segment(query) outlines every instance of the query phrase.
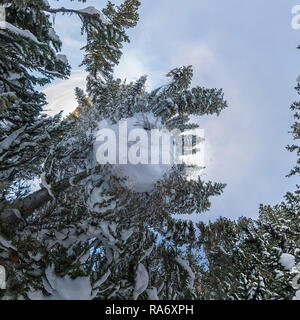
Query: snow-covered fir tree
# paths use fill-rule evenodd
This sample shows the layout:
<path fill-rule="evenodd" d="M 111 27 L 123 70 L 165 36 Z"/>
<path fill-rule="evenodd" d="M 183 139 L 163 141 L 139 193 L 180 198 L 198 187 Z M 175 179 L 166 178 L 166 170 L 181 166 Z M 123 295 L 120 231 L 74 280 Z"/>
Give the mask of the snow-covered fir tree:
<path fill-rule="evenodd" d="M 0 169 L 0 208 L 6 207 L 4 200 L 14 192 L 19 189 L 21 194 L 27 190 L 21 187 L 26 184 L 26 180 L 30 180 L 41 173 L 41 166 L 51 144 L 55 143 L 64 126 L 60 122 L 60 114 L 52 118 L 40 114 L 46 102 L 45 95 L 36 88 L 45 85 L 54 79 L 66 79 L 70 73 L 70 67 L 63 55 L 59 54 L 62 43 L 54 30 L 46 11 L 49 6 L 43 0 L 31 1 L 9 1 L 1 0 L 0 5 L 6 8 L 6 28 L 0 30 L 0 155 L 1 162 Z"/>
<path fill-rule="evenodd" d="M 201 224 L 199 229 L 202 234 L 199 244 L 203 246 L 204 250 L 206 268 L 200 272 L 202 286 L 205 290 L 201 292 L 200 299 L 266 300 L 289 300 L 299 298 L 299 220 L 297 208 L 299 199 L 294 195 L 289 193 L 286 197 L 286 201 L 272 208 L 268 206 L 261 206 L 259 219 L 255 221 L 250 219 L 241 218 L 237 222 L 221 219 L 208 225 Z"/>
<path fill-rule="evenodd" d="M 289 300 L 293 299 L 300 300 L 300 225 L 299 221 L 300 215 L 300 192 L 298 184 L 295 191 L 287 193 L 283 202 L 273 207 L 261 205 L 258 220 L 248 225 L 245 229 L 245 233 L 241 241 L 239 241 L 233 255 L 235 270 L 240 273 L 239 284 L 234 290 L 229 291 L 232 299 L 258 299 L 263 300 L 270 299 Z M 288 176 L 299 175 L 300 148 L 298 143 L 300 135 L 299 118 L 299 101 L 292 104 L 291 109 L 294 113 L 294 123 L 292 127 L 292 132 L 294 140 L 294 144 L 286 148 L 292 152 L 296 151 L 298 156 L 297 163 Z M 300 85 L 298 84 L 296 90 L 300 95 Z"/>
<path fill-rule="evenodd" d="M 186 165 L 126 165 L 100 164 L 97 160 L 97 134 L 101 128 L 108 127 L 114 130 L 120 120 L 126 119 L 129 125 L 148 131 L 155 128 L 172 130 L 177 127 L 181 132 L 198 127 L 198 123 L 191 123 L 190 116 L 217 115 L 227 106 L 222 90 L 199 87 L 190 88 L 193 72 L 191 66 L 176 68 L 168 73 L 169 83 L 151 92 L 145 91 L 146 76 L 133 83 L 125 83 L 113 78 L 113 67 L 120 60 L 122 43 L 128 40 L 126 29 L 135 25 L 138 19 L 137 9 L 140 3 L 136 0 L 126 0 L 121 6 L 115 6 L 110 2 L 101 12 L 91 7 L 80 10 L 62 8 L 53 10 L 45 0 L 28 10 L 33 2 L 28 0 L 22 8 L 22 2 L 17 5 L 7 1 L 7 9 L 31 12 L 37 17 L 36 9 L 44 19 L 45 35 L 38 34 L 34 28 L 26 27 L 37 40 L 37 45 L 48 45 L 47 50 L 53 54 L 46 35 L 50 32 L 55 39 L 47 13 L 75 13 L 82 19 L 82 29 L 87 35 L 86 53 L 83 64 L 88 72 L 86 95 L 82 89 L 75 89 L 79 107 L 64 120 L 55 119 L 59 133 L 49 137 L 49 145 L 43 145 L 45 153 L 39 153 L 39 167 L 32 176 L 18 176 L 21 181 L 40 175 L 43 187 L 36 192 L 6 199 L 1 214 L 0 263 L 7 271 L 7 289 L 0 292 L 3 299 L 178 299 L 197 298 L 199 289 L 199 258 L 201 254 L 197 246 L 196 231 L 192 223 L 175 220 L 172 214 L 201 213 L 210 208 L 210 197 L 222 194 L 225 184 L 205 182 L 199 174 L 191 173 Z M 1 143 L 6 146 L 8 141 L 13 141 L 9 148 L 16 147 L 17 137 L 24 133 L 19 131 L 14 139 L 6 134 Z M 33 122 L 39 121 L 39 114 L 44 100 L 43 96 L 37 113 L 32 115 Z M 57 66 L 68 68 L 66 63 L 57 58 Z M 42 67 L 37 67 L 47 79 L 51 79 Z M 34 158 L 34 154 L 28 153 L 28 163 Z M 21 165 L 23 156 L 17 152 Z M 22 41 L 17 36 L 11 41 Z M 25 26 L 19 25 L 19 30 L 25 30 Z M 14 165 L 18 170 L 19 166 L 16 161 Z M 54 74 L 63 70 L 53 70 Z M 38 33 L 42 30 L 39 23 Z M 10 33 L 9 29 L 2 34 Z"/>
<path fill-rule="evenodd" d="M 202 274 L 201 279 L 205 290 L 200 297 L 207 299 L 266 300 L 300 300 L 300 294 L 300 191 L 298 185 L 296 191 L 287 193 L 283 202 L 273 207 L 261 204 L 258 219 L 254 220 L 242 218 L 236 222 L 220 218 L 217 222 L 206 225 L 202 224 L 198 225 L 200 232 L 199 245 L 203 247 L 206 260 L 206 268 L 200 272 Z M 295 144 L 287 147 L 289 151 L 298 153 L 297 163 L 289 175 L 299 175 L 300 149 L 298 141 L 300 136 L 299 115 L 300 102 L 294 102 L 291 107 L 295 121 L 292 127 L 292 132 Z M 300 85 L 298 84 L 296 90 L 300 95 Z"/>

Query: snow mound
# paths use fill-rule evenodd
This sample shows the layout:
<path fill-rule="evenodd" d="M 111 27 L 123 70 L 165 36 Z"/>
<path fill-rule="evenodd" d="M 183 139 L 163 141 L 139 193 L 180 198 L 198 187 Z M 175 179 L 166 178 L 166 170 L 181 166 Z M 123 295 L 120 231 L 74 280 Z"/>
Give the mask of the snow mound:
<path fill-rule="evenodd" d="M 83 9 L 78 10 L 79 12 L 84 13 L 90 14 L 93 15 L 97 14 L 99 15 L 102 13 L 94 7 L 92 6 L 88 6 L 90 7 L 87 7 Z"/>
<path fill-rule="evenodd" d="M 293 300 L 299 300 L 300 302 L 300 291 L 299 289 L 296 293 L 295 298 L 294 296 Z"/>
<path fill-rule="evenodd" d="M 52 39 L 54 41 L 60 41 L 60 39 L 56 32 L 53 28 L 50 28 L 49 31 L 49 35 L 50 39 Z"/>
<path fill-rule="evenodd" d="M 139 296 L 141 294 L 147 289 L 149 281 L 149 277 L 148 273 L 146 269 L 142 263 L 141 262 L 138 266 L 136 276 L 136 282 L 135 289 L 133 294 L 134 298 L 135 301 Z"/>
<path fill-rule="evenodd" d="M 68 64 L 68 60 L 66 56 L 66 55 L 61 54 L 57 54 L 57 59 L 65 64 Z"/>
<path fill-rule="evenodd" d="M 97 292 L 93 290 L 90 281 L 89 277 L 79 277 L 75 279 L 71 279 L 68 275 L 62 278 L 56 276 L 54 270 L 54 266 L 52 266 L 47 268 L 45 273 L 46 277 L 43 280 L 44 287 L 48 293 L 52 294 L 46 298 L 41 291 L 34 291 L 30 292 L 28 296 L 32 300 L 89 300 L 95 297 Z"/>
<path fill-rule="evenodd" d="M 146 290 L 148 296 L 148 300 L 159 300 L 158 294 L 157 292 L 157 288 L 151 288 Z"/>
<path fill-rule="evenodd" d="M 1 265 L 0 266 L 0 290 L 5 290 L 6 288 L 6 272 L 5 268 Z"/>
<path fill-rule="evenodd" d="M 295 265 L 295 257 L 293 255 L 284 253 L 285 254 L 282 254 L 279 261 L 282 266 L 287 270 L 292 270 Z"/>
<path fill-rule="evenodd" d="M 30 31 L 26 29 L 26 30 L 21 29 L 13 25 L 6 21 L 5 24 L 5 29 L 8 30 L 13 33 L 19 36 L 27 38 L 34 42 L 38 44 L 42 44 L 43 43 L 39 42 L 35 35 L 30 32 Z"/>
<path fill-rule="evenodd" d="M 135 192 L 151 192 L 158 181 L 162 179 L 176 164 L 182 163 L 186 163 L 186 172 L 188 180 L 197 180 L 204 168 L 204 130 L 200 129 L 189 131 L 187 130 L 183 133 L 178 130 L 168 131 L 159 119 L 155 117 L 151 111 L 144 113 L 137 113 L 133 117 L 123 119 L 116 123 L 113 123 L 107 119 L 101 120 L 98 124 L 98 129 L 95 133 L 95 138 L 93 154 L 93 165 L 104 164 L 108 163 L 113 165 L 115 177 L 126 178 L 126 187 Z M 197 141 L 195 149 L 189 150 L 190 136 L 195 136 Z M 182 153 L 183 147 L 190 151 Z"/>
<path fill-rule="evenodd" d="M 114 174 L 120 178 L 127 178 L 126 187 L 135 192 L 150 192 L 158 181 L 169 171 L 172 166 L 172 160 L 174 155 L 172 146 L 169 150 L 161 148 L 160 141 L 152 143 L 155 140 L 151 140 L 151 131 L 144 130 L 145 124 L 149 127 L 149 123 L 152 128 L 162 129 L 159 123 L 156 122 L 154 116 L 151 114 L 144 115 L 138 114 L 133 117 L 125 119 L 113 125 L 109 120 L 103 120 L 98 124 L 99 131 L 96 132 L 96 140 L 94 144 L 94 159 L 95 165 L 99 164 L 99 158 L 102 164 L 105 162 L 103 157 L 104 153 L 102 147 L 106 142 L 108 147 L 112 147 L 116 151 L 111 155 L 107 155 L 107 162 L 114 165 Z M 160 150 L 160 158 L 171 159 L 170 163 L 158 161 L 154 165 L 151 160 L 151 150 Z M 142 129 L 144 138 L 147 138 L 148 143 L 144 144 L 132 131 L 136 129 Z M 109 132 L 105 130 L 109 130 L 116 137 L 115 141 L 108 141 L 105 136 Z M 138 155 L 133 160 L 131 156 L 134 153 Z"/>
<path fill-rule="evenodd" d="M 82 13 L 93 15 L 99 15 L 99 16 L 101 20 L 104 24 L 109 24 L 109 21 L 107 19 L 103 14 L 103 13 L 98 10 L 94 7 L 93 6 L 89 6 L 89 7 L 79 10 L 78 11 Z"/>

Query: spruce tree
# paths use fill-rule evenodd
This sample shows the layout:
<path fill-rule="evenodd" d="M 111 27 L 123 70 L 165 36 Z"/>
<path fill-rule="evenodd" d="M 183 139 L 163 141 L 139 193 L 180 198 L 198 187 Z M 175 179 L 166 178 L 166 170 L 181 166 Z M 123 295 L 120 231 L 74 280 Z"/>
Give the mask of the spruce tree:
<path fill-rule="evenodd" d="M 84 298 L 113 299 L 145 299 L 149 298 L 170 299 L 184 299 L 196 297 L 195 289 L 196 277 L 191 267 L 197 268 L 197 258 L 193 250 L 195 246 L 195 231 L 192 225 L 185 222 L 176 222 L 171 214 L 202 213 L 210 208 L 210 197 L 221 194 L 224 188 L 223 184 L 205 182 L 200 179 L 188 180 L 185 167 L 181 165 L 175 167 L 147 192 L 134 192 L 126 183 L 126 177 L 119 177 L 116 168 L 112 165 L 98 165 L 93 158 L 95 135 L 102 120 L 106 119 L 112 123 L 125 117 L 136 117 L 142 113 L 144 121 L 156 106 L 153 102 L 163 95 L 163 102 L 169 92 L 169 101 L 176 92 L 167 88 L 175 85 L 172 81 L 163 91 L 146 92 L 143 79 L 131 84 L 120 84 L 119 80 L 108 79 L 105 86 L 103 78 L 94 86 L 96 90 L 105 90 L 105 95 L 90 94 L 90 101 L 81 90 L 76 89 L 80 112 L 75 124 L 65 135 L 48 156 L 44 167 L 48 195 L 40 200 L 45 202 L 41 209 L 27 212 L 26 227 L 21 222 L 14 245 L 18 247 L 24 246 L 27 254 L 29 249 L 24 243 L 30 244 L 33 257 L 38 253 L 43 257 L 35 264 L 41 277 L 31 279 L 30 274 L 21 274 L 17 281 L 24 285 L 22 293 L 27 298 L 44 297 L 43 293 L 58 298 L 65 298 L 67 288 L 61 288 L 61 296 L 51 284 L 46 288 L 44 284 L 56 276 L 56 284 L 73 278 L 74 284 L 91 283 Z M 220 105 L 216 105 L 216 113 L 227 104 L 222 100 Z M 146 121 L 153 128 L 156 122 Z M 42 191 L 37 191 L 35 196 L 40 197 Z M 143 121 L 140 126 L 146 127 Z"/>
<path fill-rule="evenodd" d="M 222 194 L 225 184 L 205 182 L 201 179 L 189 179 L 184 165 L 175 166 L 165 175 L 160 178 L 148 192 L 136 192 L 128 185 L 126 176 L 120 177 L 114 165 L 99 165 L 94 159 L 95 135 L 105 120 L 112 124 L 127 118 L 141 119 L 139 125 L 144 129 L 154 128 L 158 123 L 167 128 L 176 117 L 184 117 L 182 130 L 188 127 L 189 115 L 219 114 L 227 105 L 220 90 L 199 88 L 190 89 L 192 67 L 184 67 L 170 71 L 171 82 L 162 88 L 148 93 L 145 88 L 146 76 L 130 85 L 114 79 L 112 75 L 101 75 L 98 66 L 92 69 L 87 81 L 87 97 L 81 89 L 76 90 L 79 108 L 72 126 L 52 149 L 44 162 L 44 189 L 38 191 L 15 204 L 15 208 L 27 221 L 18 221 L 2 254 L 9 271 L 8 289 L 4 297 L 39 299 L 95 298 L 100 299 L 178 299 L 196 298 L 197 278 L 194 270 L 199 267 L 197 262 L 195 230 L 192 224 L 174 219 L 173 214 L 200 213 L 210 209 L 210 197 Z M 13 254 L 15 261 L 23 260 L 23 267 L 7 263 Z M 80 291 L 76 290 L 77 286 L 85 289 Z M 170 106 L 166 107 L 166 101 L 170 101 Z"/>
<path fill-rule="evenodd" d="M 204 255 L 208 265 L 206 269 L 200 271 L 200 278 L 205 289 L 204 298 L 232 299 L 237 300 L 300 300 L 300 234 L 299 213 L 300 193 L 299 188 L 297 184 L 296 191 L 287 193 L 283 202 L 272 207 L 268 205 L 261 205 L 259 211 L 259 218 L 255 220 L 240 219 L 236 222 L 232 222 L 222 219 L 207 225 L 199 224 L 200 234 L 199 243 L 204 249 Z M 291 107 L 295 121 L 292 127 L 292 132 L 295 143 L 287 147 L 289 151 L 296 152 L 298 157 L 296 165 L 291 171 L 289 176 L 299 175 L 300 151 L 298 143 L 300 131 L 299 122 L 299 102 L 294 102 Z M 296 90 L 300 95 L 300 85 L 298 84 Z"/>
<path fill-rule="evenodd" d="M 118 62 L 122 41 L 130 41 L 125 33 L 125 28 L 135 25 L 137 18 L 136 11 L 139 1 L 125 1 L 120 7 L 116 7 L 110 3 L 102 12 L 90 7 L 80 10 L 62 8 L 56 9 L 51 8 L 48 2 L 43 0 L 11 1 L 2 0 L 0 4 L 6 8 L 6 28 L 0 31 L 1 48 L 0 53 L 1 58 L 0 75 L 0 102 L 1 106 L 0 121 L 0 149 L 1 165 L 0 169 L 1 185 L 0 222 L 2 235 L 9 237 L 13 234 L 15 226 L 22 222 L 46 201 L 52 200 L 52 194 L 44 189 L 40 190 L 41 199 L 35 194 L 25 198 L 30 191 L 29 181 L 36 177 L 42 176 L 43 185 L 47 184 L 48 177 L 42 173 L 48 156 L 52 154 L 52 147 L 58 144 L 65 133 L 74 127 L 74 121 L 61 121 L 61 116 L 50 117 L 40 114 L 46 102 L 45 95 L 37 88 L 43 86 L 56 78 L 66 79 L 69 75 L 70 69 L 66 57 L 58 53 L 61 48 L 61 42 L 52 25 L 50 14 L 67 13 L 78 15 L 82 21 L 82 32 L 87 34 L 87 40 L 86 55 L 90 57 L 94 55 L 104 56 L 107 62 L 101 71 L 106 72 L 107 68 Z M 7 242 L 1 236 L 1 250 L 6 261 L 1 260 L 8 270 L 8 274 L 13 276 L 12 283 L 18 277 L 14 275 L 14 265 L 7 262 L 8 256 L 3 251 Z M 64 182 L 60 186 L 60 191 L 65 191 Z M 112 39 L 110 32 L 118 39 Z"/>
<path fill-rule="evenodd" d="M 126 0 L 121 6 L 115 6 L 110 2 L 101 12 L 91 7 L 80 10 L 61 8 L 53 9 L 44 1 L 39 1 L 37 7 L 33 6 L 33 1 L 15 2 L 11 7 L 23 14 L 29 12 L 28 7 L 38 11 L 46 25 L 45 34 L 39 34 L 43 28 L 33 29 L 28 28 L 38 41 L 33 45 L 49 46 L 42 49 L 53 53 L 47 42 L 47 31 L 55 39 L 47 13 L 69 13 L 78 15 L 82 22 L 82 30 L 87 36 L 83 64 L 88 72 L 86 93 L 78 87 L 75 92 L 78 102 L 76 110 L 61 122 L 58 115 L 55 119 L 55 134 L 49 136 L 49 144 L 42 144 L 44 153 L 40 152 L 35 172 L 30 175 L 20 174 L 20 179 L 25 180 L 40 174 L 43 188 L 35 192 L 18 197 L 6 198 L 5 208 L 1 213 L 0 263 L 7 269 L 7 289 L 0 294 L 6 299 L 194 299 L 199 295 L 201 280 L 199 276 L 201 251 L 198 247 L 195 227 L 186 221 L 176 220 L 173 215 L 201 213 L 210 209 L 211 197 L 222 194 L 225 184 L 206 182 L 199 176 L 192 180 L 185 164 L 171 166 L 145 193 L 136 191 L 126 175 L 120 175 L 118 166 L 111 164 L 99 164 L 95 156 L 97 132 L 107 123 L 110 127 L 125 119 L 137 121 L 137 126 L 148 131 L 158 127 L 170 130 L 176 128 L 183 132 L 199 125 L 190 121 L 190 116 L 217 115 L 227 106 L 222 90 L 199 87 L 190 89 L 193 72 L 191 66 L 177 68 L 166 74 L 170 80 L 168 84 L 150 92 L 146 90 L 146 75 L 134 83 L 127 83 L 113 77 L 113 66 L 119 62 L 123 42 L 129 40 L 125 30 L 137 24 L 139 0 Z M 38 122 L 44 98 L 41 94 L 42 101 L 37 104 L 37 113 L 31 115 L 34 123 Z M 50 62 L 69 70 L 61 56 Z M 32 154 L 28 154 L 27 163 L 33 162 Z M 41 118 L 53 124 L 53 119 Z M 46 65 L 44 75 L 47 81 Z"/>
<path fill-rule="evenodd" d="M 0 147 L 0 157 L 1 161 L 0 172 L 0 178 L 1 182 L 0 191 L 1 202 L 0 207 L 4 206 L 4 199 L 17 189 L 24 181 L 32 179 L 41 173 L 41 166 L 52 143 L 56 142 L 64 126 L 60 122 L 60 115 L 51 118 L 41 114 L 43 107 L 46 103 L 45 95 L 39 91 L 38 87 L 46 85 L 54 79 L 66 79 L 70 73 L 70 65 L 58 54 L 62 44 L 52 27 L 49 16 L 45 11 L 49 6 L 43 1 L 9 1 L 1 0 L 0 4 L 6 8 L 6 28 L 0 31 Z"/>

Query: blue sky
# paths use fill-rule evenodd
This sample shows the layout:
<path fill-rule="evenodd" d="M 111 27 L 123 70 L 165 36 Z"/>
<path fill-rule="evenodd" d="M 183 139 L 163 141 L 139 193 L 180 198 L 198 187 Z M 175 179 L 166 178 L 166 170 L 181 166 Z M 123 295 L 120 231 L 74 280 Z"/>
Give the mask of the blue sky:
<path fill-rule="evenodd" d="M 124 54 L 120 64 L 116 69 L 116 76 L 133 80 L 144 74 L 148 75 L 150 89 L 164 83 L 164 75 L 171 69 L 177 66 L 193 64 L 195 74 L 193 85 L 223 88 L 229 107 L 218 117 L 206 117 L 200 119 L 200 127 L 205 129 L 206 143 L 206 179 L 227 184 L 224 195 L 213 199 L 212 211 L 192 218 L 196 221 L 205 221 L 214 220 L 220 216 L 235 219 L 242 216 L 257 218 L 259 203 L 274 205 L 280 202 L 287 191 L 293 191 L 299 181 L 298 177 L 290 178 L 285 177 L 296 161 L 296 157 L 285 150 L 285 146 L 293 141 L 289 132 L 293 119 L 289 107 L 297 97 L 295 89 L 296 79 L 300 73 L 300 51 L 296 49 L 300 42 L 300 30 L 294 30 L 291 26 L 293 6 L 300 4 L 300 0 L 242 0 L 142 0 L 140 11 L 140 20 L 137 27 L 129 31 L 131 43 L 124 46 Z M 71 78 L 66 81 L 57 81 L 44 90 L 48 94 L 49 106 L 53 113 L 63 110 L 68 113 L 76 107 L 73 92 L 75 86 L 85 87 L 85 72 L 78 67 L 84 54 L 79 50 L 84 44 L 84 39 L 80 34 L 80 20 L 74 16 L 61 16 L 57 15 L 55 19 L 55 28 L 64 43 L 62 52 L 67 55 L 73 70 Z M 58 1 L 50 0 L 50 5 L 80 8 L 92 5 L 101 10 L 104 1 L 88 1 L 84 4 L 68 1 Z M 122 1 L 112 1 L 117 4 Z"/>

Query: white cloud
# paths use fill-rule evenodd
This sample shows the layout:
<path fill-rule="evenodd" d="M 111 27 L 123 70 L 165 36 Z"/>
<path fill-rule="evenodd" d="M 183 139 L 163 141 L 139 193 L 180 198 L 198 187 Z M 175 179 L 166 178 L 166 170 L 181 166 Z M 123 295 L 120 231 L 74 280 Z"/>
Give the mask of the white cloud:
<path fill-rule="evenodd" d="M 134 50 L 127 50 L 125 55 L 122 59 L 120 64 L 115 68 L 115 77 L 119 78 L 123 80 L 126 79 L 128 83 L 129 82 L 138 80 L 141 76 L 148 74 L 148 71 L 146 67 L 138 57 L 138 51 Z"/>
<path fill-rule="evenodd" d="M 76 71 L 78 72 L 73 72 L 69 79 L 59 81 L 43 90 L 47 97 L 48 104 L 45 108 L 45 112 L 50 115 L 54 115 L 62 111 L 64 116 L 75 110 L 77 106 L 77 103 L 75 97 L 74 91 L 76 87 L 81 87 L 79 88 L 85 89 L 86 85 L 85 83 L 87 73 L 83 71 Z"/>
<path fill-rule="evenodd" d="M 189 64 L 193 65 L 196 69 L 200 68 L 208 71 L 214 66 L 218 64 L 216 56 L 212 49 L 206 44 L 202 43 L 203 44 L 187 44 L 184 46 L 179 48 L 175 55 L 173 54 L 172 64 L 174 67 L 183 64 Z"/>
<path fill-rule="evenodd" d="M 126 49 L 121 59 L 120 64 L 116 66 L 114 76 L 123 80 L 126 79 L 127 82 L 133 82 L 139 79 L 142 75 L 147 75 L 147 81 L 146 86 L 148 90 L 152 90 L 166 81 L 165 79 L 166 70 L 155 70 L 153 67 L 153 62 L 148 54 L 143 50 L 143 46 L 138 46 L 133 49 Z"/>

